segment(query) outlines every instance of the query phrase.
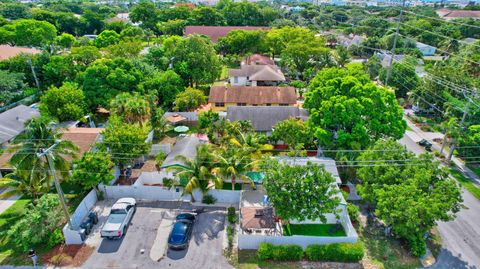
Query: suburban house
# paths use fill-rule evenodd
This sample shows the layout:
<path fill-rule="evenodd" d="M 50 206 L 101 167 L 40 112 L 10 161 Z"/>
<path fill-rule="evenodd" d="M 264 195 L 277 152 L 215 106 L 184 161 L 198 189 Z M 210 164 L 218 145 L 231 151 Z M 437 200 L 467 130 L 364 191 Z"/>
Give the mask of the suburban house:
<path fill-rule="evenodd" d="M 256 132 L 261 132 L 270 135 L 272 131 L 272 127 L 277 123 L 284 120 L 291 118 L 306 120 L 308 119 L 308 112 L 304 109 L 298 107 L 292 106 L 274 106 L 270 107 L 264 106 L 229 106 L 227 109 L 227 114 L 226 118 L 231 121 L 248 120 L 252 122 L 253 127 Z"/>
<path fill-rule="evenodd" d="M 416 42 L 416 48 L 420 50 L 423 56 L 433 56 L 435 54 L 436 48 L 427 44 L 422 43 L 420 42 Z"/>
<path fill-rule="evenodd" d="M 452 10 L 444 8 L 436 10 L 437 15 L 441 18 L 447 20 L 447 21 L 456 19 L 467 18 L 478 20 L 480 19 L 480 10 Z"/>
<path fill-rule="evenodd" d="M 252 65 L 244 64 L 246 65 L 241 65 L 239 69 L 229 69 L 230 83 L 233 86 L 275 86 L 280 83 L 285 81 L 285 77 L 279 68 L 275 65 Z"/>
<path fill-rule="evenodd" d="M 267 242 L 275 245 L 288 244 L 294 244 L 299 245 L 305 248 L 309 245 L 314 244 L 345 243 L 356 243 L 358 236 L 350 220 L 346 207 L 346 202 L 341 193 L 336 195 L 340 200 L 340 204 L 335 211 L 324 215 L 326 219 L 326 224 L 337 225 L 344 231 L 344 235 L 339 236 L 335 236 L 327 234 L 323 236 L 309 236 L 297 234 L 293 234 L 288 236 L 284 235 L 283 226 L 280 219 L 275 215 L 275 208 L 268 201 L 268 193 L 264 190 L 262 186 L 258 186 L 257 190 L 247 191 L 242 191 L 240 199 L 240 230 L 238 238 L 238 249 L 257 249 L 261 242 Z M 305 165 L 309 162 L 323 165 L 328 173 L 329 173 L 335 178 L 336 184 L 332 184 L 332 188 L 337 188 L 341 181 L 336 165 L 334 160 L 329 158 L 305 157 L 279 157 L 278 160 L 293 165 Z M 303 221 L 289 220 L 290 224 L 302 225 L 307 224 L 322 224 L 321 220 L 307 220 Z"/>
<path fill-rule="evenodd" d="M 37 109 L 27 106 L 23 105 L 19 105 L 0 114 L 0 148 L 6 147 L 14 138 L 25 130 L 25 122 L 35 117 L 39 117 L 41 115 Z"/>
<path fill-rule="evenodd" d="M 294 87 L 255 86 L 212 86 L 210 90 L 208 102 L 211 105 L 211 109 L 215 111 L 226 111 L 229 106 L 295 106 L 297 97 Z"/>
<path fill-rule="evenodd" d="M 347 36 L 345 35 L 339 35 L 337 36 L 337 40 L 338 44 L 344 47 L 348 48 L 353 45 L 359 46 L 365 39 L 363 36 L 352 34 L 351 34 Z"/>
<path fill-rule="evenodd" d="M 77 154 L 78 157 L 81 157 L 84 153 L 89 151 L 93 149 L 95 145 L 101 138 L 101 132 L 105 129 L 101 128 L 79 128 L 74 127 L 65 129 L 61 137 L 62 140 L 66 140 L 70 141 L 79 148 L 79 152 Z M 13 169 L 9 162 L 14 153 L 6 151 L 0 156 L 0 178 L 2 174 L 10 173 Z M 72 161 L 71 157 L 67 156 L 66 157 L 67 160 Z"/>
<path fill-rule="evenodd" d="M 226 36 L 230 31 L 237 30 L 263 30 L 267 31 L 270 30 L 270 27 L 248 26 L 185 26 L 184 36 L 198 34 L 208 36 L 212 41 L 212 42 L 216 43 L 220 37 Z"/>
<path fill-rule="evenodd" d="M 32 55 L 41 53 L 41 50 L 40 50 L 33 48 L 21 47 L 6 45 L 0 45 L 0 61 L 6 60 L 21 54 L 32 54 Z"/>

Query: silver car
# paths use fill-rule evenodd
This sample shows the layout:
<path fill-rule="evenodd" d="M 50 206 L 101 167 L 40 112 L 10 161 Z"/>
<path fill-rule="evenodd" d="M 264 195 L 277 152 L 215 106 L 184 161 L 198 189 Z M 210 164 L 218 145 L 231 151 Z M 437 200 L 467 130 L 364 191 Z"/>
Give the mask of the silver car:
<path fill-rule="evenodd" d="M 136 210 L 136 200 L 133 198 L 121 198 L 113 205 L 111 209 L 110 214 L 100 233 L 102 238 L 114 239 L 115 238 L 120 238 L 125 235 L 128 226 Z"/>

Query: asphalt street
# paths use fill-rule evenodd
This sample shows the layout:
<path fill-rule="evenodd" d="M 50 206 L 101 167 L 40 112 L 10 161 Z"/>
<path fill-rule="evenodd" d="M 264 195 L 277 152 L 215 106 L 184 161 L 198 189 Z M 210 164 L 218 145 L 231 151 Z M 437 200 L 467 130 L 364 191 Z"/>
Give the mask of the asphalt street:
<path fill-rule="evenodd" d="M 443 247 L 436 264 L 428 268 L 441 269 L 460 269 L 465 268 L 474 269 L 480 269 L 480 201 L 464 189 L 462 195 L 465 208 L 461 210 L 453 221 L 447 222 L 442 222 L 438 223 L 438 229 L 443 241 Z M 416 154 L 424 153 L 424 149 L 407 136 L 398 141 Z"/>

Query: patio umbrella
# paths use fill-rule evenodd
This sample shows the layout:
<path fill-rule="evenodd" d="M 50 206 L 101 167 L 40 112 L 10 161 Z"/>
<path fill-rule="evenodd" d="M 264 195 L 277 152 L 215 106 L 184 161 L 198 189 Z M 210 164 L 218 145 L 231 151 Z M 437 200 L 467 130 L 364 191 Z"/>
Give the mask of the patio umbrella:
<path fill-rule="evenodd" d="M 189 129 L 189 127 L 185 126 L 178 126 L 174 128 L 174 131 L 180 133 L 187 132 Z"/>

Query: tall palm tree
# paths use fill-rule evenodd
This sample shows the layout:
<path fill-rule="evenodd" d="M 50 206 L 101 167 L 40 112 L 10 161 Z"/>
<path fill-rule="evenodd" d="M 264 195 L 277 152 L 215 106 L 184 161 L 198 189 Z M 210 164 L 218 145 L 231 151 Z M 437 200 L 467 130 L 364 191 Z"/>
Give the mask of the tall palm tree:
<path fill-rule="evenodd" d="M 233 147 L 227 147 L 220 150 L 216 157 L 217 161 L 217 165 L 214 171 L 221 175 L 225 178 L 231 178 L 232 190 L 235 190 L 235 184 L 237 179 L 247 180 L 253 185 L 253 181 L 248 177 L 244 175 L 247 172 L 251 171 L 254 167 L 257 162 L 252 160 L 251 156 L 248 151 L 243 148 Z"/>
<path fill-rule="evenodd" d="M 13 195 L 20 194 L 26 194 L 31 196 L 34 203 L 36 203 L 38 196 L 49 191 L 48 176 L 44 173 L 39 172 L 32 167 L 30 170 L 16 169 L 11 173 L 0 179 L 0 188 L 6 187 L 7 191 L 3 192 L 0 196 L 2 198 L 9 197 Z"/>
<path fill-rule="evenodd" d="M 79 148 L 70 141 L 60 141 L 61 135 L 60 130 L 53 127 L 48 119 L 44 118 L 35 118 L 26 123 L 25 131 L 13 145 L 11 149 L 15 152 L 9 162 L 15 167 L 15 171 L 12 176 L 18 179 L 22 177 L 27 181 L 45 184 L 50 188 L 52 176 L 48 172 L 47 154 L 53 162 L 54 167 L 64 178 L 69 176 L 70 163 L 65 157 L 75 158 Z M 56 143 L 59 143 L 45 155 L 39 158 L 37 154 L 42 153 L 42 149 L 47 149 Z M 36 189 L 41 188 L 38 185 Z M 24 174 L 25 172 L 29 174 Z"/>
<path fill-rule="evenodd" d="M 172 167 L 171 170 L 176 170 L 176 177 L 180 179 L 185 178 L 189 181 L 184 188 L 184 193 L 192 195 L 192 202 L 194 202 L 193 189 L 199 188 L 205 195 L 214 185 L 217 189 L 221 187 L 223 182 L 220 178 L 215 176 L 212 172 L 213 156 L 211 153 L 211 146 L 205 145 L 201 145 L 197 150 L 197 156 L 193 159 L 181 155 L 176 157 L 176 159 L 184 163 L 182 166 Z"/>

